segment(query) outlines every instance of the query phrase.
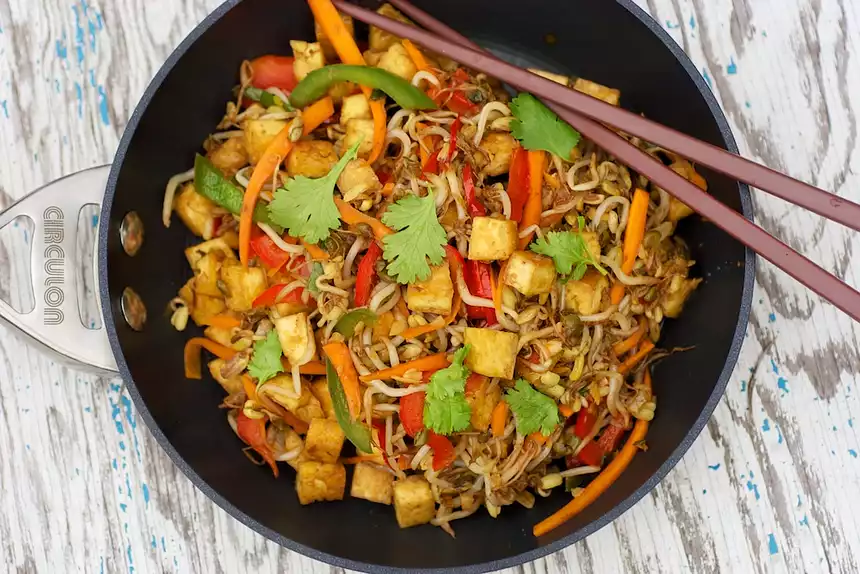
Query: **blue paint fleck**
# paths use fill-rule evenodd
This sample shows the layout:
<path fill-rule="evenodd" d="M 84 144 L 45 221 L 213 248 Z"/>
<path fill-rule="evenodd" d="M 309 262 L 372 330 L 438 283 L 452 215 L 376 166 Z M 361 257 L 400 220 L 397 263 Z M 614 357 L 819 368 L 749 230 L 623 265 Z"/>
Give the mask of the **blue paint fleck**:
<path fill-rule="evenodd" d="M 112 461 L 112 468 L 113 466 L 114 470 L 117 470 L 118 466 L 117 464 L 117 460 L 115 457 Z"/>
<path fill-rule="evenodd" d="M 803 519 L 799 521 L 799 524 L 805 526 L 809 526 L 808 516 L 806 515 L 804 515 Z"/>
<path fill-rule="evenodd" d="M 703 496 L 705 494 L 707 494 L 707 490 L 705 489 L 704 488 L 702 492 Z"/>
<path fill-rule="evenodd" d="M 123 503 L 122 503 L 119 505 L 122 511 L 125 512 L 127 511 L 127 504 Z"/>
<path fill-rule="evenodd" d="M 64 41 L 66 37 L 64 32 L 63 41 L 60 40 L 56 40 L 55 45 L 55 49 L 57 57 L 63 60 L 67 58 L 68 54 L 68 51 Z"/>
<path fill-rule="evenodd" d="M 92 217 L 91 222 L 91 226 L 95 229 L 98 225 L 99 219 L 99 215 L 95 213 Z"/>
<path fill-rule="evenodd" d="M 713 89 L 713 85 L 712 80 L 707 70 L 703 68 L 702 70 L 702 74 L 709 88 Z"/>
<path fill-rule="evenodd" d="M 726 70 L 729 75 L 735 75 L 737 72 L 737 65 L 733 59 L 733 57 L 730 57 L 730 62 L 726 69 Z"/>
<path fill-rule="evenodd" d="M 779 377 L 777 381 L 778 388 L 785 394 L 786 394 L 790 392 L 787 385 L 787 381 L 784 377 Z"/>
<path fill-rule="evenodd" d="M 832 427 L 832 431 L 835 431 L 833 432 L 837 431 L 837 428 L 834 424 Z"/>
<path fill-rule="evenodd" d="M 849 427 L 853 428 L 853 418 L 850 418 L 849 417 L 848 422 Z"/>
<path fill-rule="evenodd" d="M 100 574 L 104 574 L 104 557 L 101 557 L 101 561 Z"/>
<path fill-rule="evenodd" d="M 775 322 L 776 321 L 776 317 L 775 313 L 770 313 L 768 318 L 771 323 Z M 747 106 L 749 107 L 749 102 L 747 102 Z"/>
<path fill-rule="evenodd" d="M 129 499 L 130 498 L 132 498 L 132 491 L 130 483 L 130 479 L 128 474 L 126 474 L 126 486 Z"/>
<path fill-rule="evenodd" d="M 784 439 L 780 429 L 777 426 L 778 440 L 778 444 L 782 444 Z"/>
<path fill-rule="evenodd" d="M 176 555 L 175 557 L 174 555 L 173 560 L 174 565 L 178 567 L 178 561 Z"/>
<path fill-rule="evenodd" d="M 149 504 L 150 496 L 150 494 L 149 489 L 147 484 L 143 484 L 142 487 L 143 494 L 144 500 L 147 506 Z"/>
<path fill-rule="evenodd" d="M 778 367 L 773 359 L 771 359 L 771 364 L 772 372 L 775 374 L 779 374 L 779 372 Z"/>
<path fill-rule="evenodd" d="M 151 543 L 151 547 L 154 549 L 157 549 L 157 544 L 155 535 L 152 535 Z"/>
<path fill-rule="evenodd" d="M 120 449 L 124 451 L 126 448 L 124 441 L 120 441 L 119 445 Z"/>
<path fill-rule="evenodd" d="M 771 429 L 770 424 L 768 418 L 764 419 L 762 426 L 762 430 L 766 432 L 770 430 Z"/>
<path fill-rule="evenodd" d="M 754 493 L 755 497 L 756 500 L 760 500 L 760 495 L 756 484 L 752 483 L 752 481 L 748 479 L 747 483 L 747 487 L 748 491 L 750 491 Z"/>
<path fill-rule="evenodd" d="M 694 16 L 691 16 L 689 22 L 689 24 L 690 28 L 694 30 L 696 27 L 696 21 Z"/>
<path fill-rule="evenodd" d="M 74 13 L 75 27 L 75 50 L 78 64 L 82 69 L 84 58 L 84 52 L 83 48 L 84 44 L 84 31 L 81 25 L 80 16 L 78 6 L 74 5 L 72 9 Z"/>
<path fill-rule="evenodd" d="M 667 20 L 666 21 L 666 28 L 669 29 L 676 29 L 680 27 L 680 24 L 676 23 L 672 23 L 671 21 Z"/>
<path fill-rule="evenodd" d="M 61 85 L 58 79 L 55 79 L 55 83 L 54 85 L 56 94 L 61 92 Z"/>
<path fill-rule="evenodd" d="M 77 104 L 77 113 L 79 118 L 83 117 L 82 116 L 83 102 L 83 93 L 81 85 L 76 81 L 74 85 L 75 87 L 76 96 Z"/>
<path fill-rule="evenodd" d="M 778 553 L 779 549 L 777 543 L 775 539 L 774 534 L 770 533 L 768 536 L 768 547 L 770 555 L 774 555 Z"/>
<path fill-rule="evenodd" d="M 161 540 L 161 546 L 163 551 L 166 552 L 166 546 L 165 539 L 162 535 Z"/>
<path fill-rule="evenodd" d="M 722 464 L 718 463 L 714 465 L 708 465 L 708 468 L 715 471 L 719 469 L 721 465 Z"/>
<path fill-rule="evenodd" d="M 90 413 L 92 412 L 92 408 L 90 407 L 85 407 L 84 410 L 85 412 Z"/>
<path fill-rule="evenodd" d="M 858 453 L 853 449 L 849 449 L 848 451 L 851 456 L 855 458 L 859 457 L 858 456 Z"/>
<path fill-rule="evenodd" d="M 750 474 L 750 478 L 754 478 L 754 472 L 752 471 L 750 471 L 749 476 Z"/>
<path fill-rule="evenodd" d="M 798 509 L 800 507 L 802 503 L 801 502 L 801 496 L 799 495 L 797 495 L 797 505 Z"/>
<path fill-rule="evenodd" d="M 7 100 L 0 100 L 0 108 L 2 108 L 3 114 L 7 119 L 10 117 L 9 114 Z"/>
<path fill-rule="evenodd" d="M 745 106 L 748 110 L 749 109 L 751 108 L 751 104 L 749 101 L 745 101 Z M 774 319 L 775 321 L 775 315 L 773 314 L 770 315 L 774 317 L 773 321 Z"/>
<path fill-rule="evenodd" d="M 31 450 L 31 448 L 29 444 L 26 444 L 25 446 L 27 451 Z"/>
<path fill-rule="evenodd" d="M 127 553 L 129 568 L 129 572 L 130 574 L 134 572 L 134 569 L 132 565 L 133 563 L 132 553 L 131 549 L 131 545 L 127 545 Z"/>
<path fill-rule="evenodd" d="M 107 126 L 110 125 L 110 121 L 109 114 L 107 98 L 104 86 L 98 86 L 99 106 L 99 110 L 102 123 Z"/>
<path fill-rule="evenodd" d="M 766 38 L 767 37 L 767 33 L 766 31 L 762 31 L 762 36 Z"/>
<path fill-rule="evenodd" d="M 89 71 L 90 85 L 95 88 L 96 84 L 95 77 L 95 73 L 94 69 L 90 69 Z"/>
<path fill-rule="evenodd" d="M 742 380 L 741 382 L 740 389 L 741 392 L 745 392 L 747 388 L 747 382 L 746 380 Z"/>

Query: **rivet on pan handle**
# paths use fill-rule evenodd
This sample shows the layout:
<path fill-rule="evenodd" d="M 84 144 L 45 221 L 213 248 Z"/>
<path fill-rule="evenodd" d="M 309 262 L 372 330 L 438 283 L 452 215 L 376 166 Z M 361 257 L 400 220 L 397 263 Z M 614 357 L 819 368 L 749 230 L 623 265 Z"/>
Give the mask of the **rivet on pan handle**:
<path fill-rule="evenodd" d="M 0 299 L 0 317 L 23 333 L 65 359 L 106 371 L 118 371 L 104 327 L 94 330 L 83 327 L 77 302 L 79 262 L 76 247 L 78 214 L 83 206 L 91 204 L 101 205 L 109 171 L 109 165 L 82 171 L 55 181 L 21 199 L 0 214 L 0 230 L 21 215 L 31 218 L 34 225 L 31 258 L 32 285 L 35 301 L 35 308 L 27 314 L 20 313 Z"/>

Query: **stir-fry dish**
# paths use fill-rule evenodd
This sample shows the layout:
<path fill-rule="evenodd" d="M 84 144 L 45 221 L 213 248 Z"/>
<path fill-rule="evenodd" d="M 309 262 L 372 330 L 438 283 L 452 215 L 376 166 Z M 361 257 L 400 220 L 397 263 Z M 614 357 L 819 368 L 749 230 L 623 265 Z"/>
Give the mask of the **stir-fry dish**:
<path fill-rule="evenodd" d="M 373 27 L 361 53 L 350 18 L 338 14 L 328 0 L 309 0 L 316 19 L 316 41 L 291 40 L 292 56 L 266 55 L 241 65 L 235 96 L 190 171 L 170 179 L 164 203 L 164 224 L 169 225 L 173 211 L 201 241 L 184 252 L 194 274 L 171 304 L 174 328 L 184 331 L 189 319 L 206 330 L 185 345 L 186 377 L 201 378 L 201 348 L 214 355 L 207 369 L 227 393 L 222 405 L 249 458 L 279 476 L 285 463 L 295 470 L 295 485 L 301 504 L 344 499 L 349 481 L 349 496 L 393 507 L 401 528 L 430 523 L 454 534 L 451 523 L 483 509 L 495 518 L 508 505 L 534 506 L 536 499 L 562 489 L 572 502 L 534 528 L 541 536 L 580 511 L 610 486 L 639 450 L 646 450 L 645 433 L 657 407 L 648 366 L 668 353 L 655 349 L 664 319 L 677 317 L 701 279 L 687 277 L 692 262 L 674 227 L 692 211 L 585 139 L 529 93 L 511 94 L 500 83 Z M 704 189 L 705 182 L 688 161 L 642 141 L 629 140 Z M 584 79 L 534 72 L 618 106 L 620 92 Z M 386 4 L 381 13 L 408 21 Z"/>

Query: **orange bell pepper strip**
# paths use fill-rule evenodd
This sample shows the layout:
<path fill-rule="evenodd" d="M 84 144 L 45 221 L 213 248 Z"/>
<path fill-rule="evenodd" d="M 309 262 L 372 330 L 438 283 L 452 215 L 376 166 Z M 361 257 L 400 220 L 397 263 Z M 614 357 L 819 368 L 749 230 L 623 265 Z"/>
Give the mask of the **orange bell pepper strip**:
<path fill-rule="evenodd" d="M 341 219 L 348 225 L 366 224 L 370 227 L 374 235 L 377 239 L 381 239 L 387 235 L 393 234 L 394 230 L 386 226 L 379 220 L 365 214 L 351 206 L 350 204 L 339 198 L 335 198 L 335 203 L 340 213 Z"/>
<path fill-rule="evenodd" d="M 602 472 L 588 484 L 580 494 L 554 514 L 534 526 L 533 531 L 534 536 L 542 536 L 557 528 L 578 514 L 588 506 L 610 487 L 627 468 L 636 454 L 640 449 L 638 445 L 646 436 L 649 423 L 643 420 L 637 420 L 624 446 Z M 651 377 L 650 372 L 646 370 L 644 378 L 645 383 L 650 389 L 651 385 Z"/>
<path fill-rule="evenodd" d="M 450 364 L 446 353 L 443 352 L 414 360 L 397 366 L 382 370 L 359 377 L 361 381 L 367 383 L 373 380 L 385 380 L 404 375 L 407 371 L 414 370 L 421 372 L 428 371 L 433 371 L 445 368 Z"/>
<path fill-rule="evenodd" d="M 624 237 L 623 249 L 622 270 L 625 274 L 630 274 L 633 270 L 640 247 L 644 238 L 649 202 L 649 195 L 645 190 L 637 189 L 634 193 Z M 611 303 L 617 305 L 623 299 L 624 291 L 624 285 L 615 282 L 610 293 Z"/>
<path fill-rule="evenodd" d="M 399 335 L 408 340 L 430 333 L 443 328 L 452 323 L 460 310 L 461 302 L 460 294 L 455 292 L 451 312 L 443 317 L 438 317 L 426 325 L 424 325 L 408 328 L 403 331 Z"/>
<path fill-rule="evenodd" d="M 533 225 L 539 225 L 542 208 L 542 196 L 543 176 L 546 160 L 546 155 L 544 151 L 528 151 L 529 194 L 523 212 L 523 216 L 519 228 L 522 231 Z M 519 249 L 526 249 L 532 238 L 535 232 L 531 232 L 526 236 L 519 239 Z"/>
<path fill-rule="evenodd" d="M 494 408 L 491 414 L 491 428 L 493 437 L 497 438 L 503 436 L 509 409 L 507 402 L 502 399 Z"/>
<path fill-rule="evenodd" d="M 655 344 L 649 340 L 645 340 L 640 346 L 637 352 L 632 355 L 619 365 L 618 372 L 624 375 L 630 371 L 655 348 Z"/>
<path fill-rule="evenodd" d="M 402 39 L 402 44 L 407 53 L 412 60 L 418 70 L 427 71 L 429 67 L 427 60 L 417 47 L 408 39 Z"/>
<path fill-rule="evenodd" d="M 566 418 L 568 418 L 574 414 L 574 413 L 573 409 L 569 406 L 564 404 L 560 404 L 558 408 L 559 412 Z"/>
<path fill-rule="evenodd" d="M 184 348 L 184 369 L 186 378 L 198 380 L 202 378 L 201 364 L 201 349 L 204 348 L 211 352 L 219 358 L 226 360 L 230 360 L 236 355 L 237 351 L 206 338 L 202 337 L 195 337 L 188 340 Z"/>
<path fill-rule="evenodd" d="M 341 342 L 332 342 L 323 346 L 323 351 L 332 363 L 343 386 L 351 416 L 353 420 L 357 419 L 360 413 L 361 407 L 361 394 L 358 374 L 354 365 L 347 345 Z"/>
<path fill-rule="evenodd" d="M 647 322 L 643 316 L 640 320 L 640 327 L 631 335 L 628 338 L 617 343 L 612 348 L 613 352 L 616 356 L 620 356 L 635 348 L 647 331 Z"/>
<path fill-rule="evenodd" d="M 204 325 L 219 328 L 228 329 L 241 326 L 241 320 L 230 315 L 224 314 L 219 314 L 208 318 L 203 323 Z"/>
<path fill-rule="evenodd" d="M 330 256 L 328 252 L 321 248 L 317 245 L 308 243 L 302 240 L 301 244 L 308 252 L 312 260 L 329 260 Z"/>

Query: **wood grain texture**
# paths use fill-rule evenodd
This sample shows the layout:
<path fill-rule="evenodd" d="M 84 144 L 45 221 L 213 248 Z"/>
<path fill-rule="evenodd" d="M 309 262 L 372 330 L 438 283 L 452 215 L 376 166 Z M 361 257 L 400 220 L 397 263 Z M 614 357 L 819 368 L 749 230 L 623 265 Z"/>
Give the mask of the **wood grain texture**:
<path fill-rule="evenodd" d="M 697 443 L 658 488 L 616 522 L 572 548 L 510 572 L 539 573 L 582 572 L 858 572 L 860 562 L 860 503 L 854 494 L 860 490 L 860 447 L 854 419 L 860 424 L 860 327 L 767 264 L 760 262 L 753 314 L 744 349 L 726 395 Z M 239 524 L 192 487 L 161 451 L 142 424 L 118 381 L 90 376 L 58 364 L 0 326 L 0 557 L 9 572 L 329 572 L 331 568 L 278 547 Z M 860 79 L 860 4 L 845 0 L 639 0 L 691 56 L 724 107 L 743 154 L 860 202 L 860 159 L 856 148 Z M 0 0 L 0 207 L 57 177 L 110 161 L 134 104 L 165 57 L 219 0 Z M 761 193 L 754 195 L 757 222 L 856 286 L 859 236 Z M 28 242 L 23 228 L 4 233 L 0 249 L 0 296 L 18 298 Z"/>

